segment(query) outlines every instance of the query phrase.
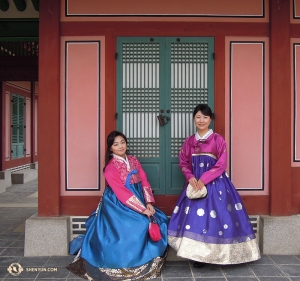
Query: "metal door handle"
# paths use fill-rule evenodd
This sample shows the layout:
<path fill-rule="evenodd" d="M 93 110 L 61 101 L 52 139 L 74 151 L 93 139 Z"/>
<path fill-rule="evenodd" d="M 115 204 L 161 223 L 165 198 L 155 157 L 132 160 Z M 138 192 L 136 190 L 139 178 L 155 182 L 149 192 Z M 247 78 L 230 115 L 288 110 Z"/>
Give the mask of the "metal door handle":
<path fill-rule="evenodd" d="M 170 118 L 166 116 L 164 116 L 161 114 L 157 116 L 157 118 L 159 122 L 160 126 L 163 126 L 167 124 L 170 120 Z"/>

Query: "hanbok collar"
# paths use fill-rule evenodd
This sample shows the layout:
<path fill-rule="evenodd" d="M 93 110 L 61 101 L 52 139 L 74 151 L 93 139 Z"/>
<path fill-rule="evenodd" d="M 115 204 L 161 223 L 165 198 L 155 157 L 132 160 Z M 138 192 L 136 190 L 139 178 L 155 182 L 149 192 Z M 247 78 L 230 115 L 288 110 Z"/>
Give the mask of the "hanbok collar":
<path fill-rule="evenodd" d="M 130 170 L 130 166 L 129 161 L 127 157 L 127 155 L 125 155 L 125 160 L 124 158 L 117 155 L 113 153 L 112 152 L 113 157 L 125 163 L 127 167 L 127 170 Z"/>
<path fill-rule="evenodd" d="M 196 140 L 201 142 L 206 140 L 209 136 L 213 134 L 213 130 L 211 129 L 209 129 L 207 133 L 202 137 L 201 137 L 197 131 L 195 134 L 195 136 Z"/>

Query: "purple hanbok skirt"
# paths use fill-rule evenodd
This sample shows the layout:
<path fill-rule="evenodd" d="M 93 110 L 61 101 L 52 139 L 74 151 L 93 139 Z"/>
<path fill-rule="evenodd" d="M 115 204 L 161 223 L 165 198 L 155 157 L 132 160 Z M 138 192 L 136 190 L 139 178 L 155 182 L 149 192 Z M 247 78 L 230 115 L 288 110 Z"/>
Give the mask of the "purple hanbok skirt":
<path fill-rule="evenodd" d="M 246 210 L 240 196 L 236 190 L 226 172 L 206 185 L 208 193 L 206 197 L 199 199 L 189 199 L 186 195 L 186 185 L 177 202 L 170 220 L 168 228 L 168 242 L 170 246 L 176 250 L 178 256 L 200 262 L 216 264 L 235 264 L 253 261 L 260 258 L 260 254 L 255 235 Z M 213 155 L 209 154 L 201 154 L 192 156 L 194 176 L 198 179 L 205 172 L 211 169 L 217 161 Z"/>

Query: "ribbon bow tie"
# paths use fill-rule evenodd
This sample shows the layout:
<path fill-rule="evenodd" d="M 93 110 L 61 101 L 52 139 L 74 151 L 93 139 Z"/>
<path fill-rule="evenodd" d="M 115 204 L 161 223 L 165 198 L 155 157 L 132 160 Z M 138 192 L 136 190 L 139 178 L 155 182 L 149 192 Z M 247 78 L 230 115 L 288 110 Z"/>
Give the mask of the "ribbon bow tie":
<path fill-rule="evenodd" d="M 202 139 L 194 141 L 194 147 L 198 147 L 198 146 L 203 144 L 207 142 L 207 139 Z"/>
<path fill-rule="evenodd" d="M 206 142 L 208 140 L 206 139 L 202 139 L 198 140 L 199 141 L 197 142 L 201 144 Z"/>

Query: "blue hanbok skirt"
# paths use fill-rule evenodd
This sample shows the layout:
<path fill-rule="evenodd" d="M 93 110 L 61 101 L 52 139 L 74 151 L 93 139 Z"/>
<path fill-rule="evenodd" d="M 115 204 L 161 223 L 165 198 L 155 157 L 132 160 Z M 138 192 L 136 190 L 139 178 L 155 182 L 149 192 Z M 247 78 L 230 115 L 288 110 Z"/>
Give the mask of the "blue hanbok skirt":
<path fill-rule="evenodd" d="M 149 220 L 147 216 L 139 213 L 131 209 L 120 202 L 110 187 L 107 187 L 104 192 L 99 209 L 90 216 L 87 221 L 87 229 L 80 252 L 73 262 L 67 267 L 70 271 L 83 278 L 90 280 L 146 280 L 159 276 L 163 264 L 166 258 L 167 252 L 167 232 L 168 218 L 164 213 L 155 207 L 156 213 L 154 215 L 159 225 L 162 237 L 161 241 L 155 242 L 150 239 L 148 232 Z M 145 203 L 141 183 L 128 185 L 127 187 L 140 201 Z"/>
<path fill-rule="evenodd" d="M 178 256 L 200 262 L 216 264 L 235 264 L 247 262 L 259 259 L 260 255 L 259 249 L 256 241 L 256 237 L 247 213 L 241 198 L 225 171 L 223 174 L 211 182 L 206 185 L 208 193 L 205 198 L 197 199 L 189 199 L 186 195 L 186 186 L 182 191 L 172 214 L 168 228 L 168 237 L 169 245 L 176 250 Z M 193 170 L 195 176 L 198 180 L 201 175 L 215 165 L 217 160 L 210 154 L 192 156 Z"/>

